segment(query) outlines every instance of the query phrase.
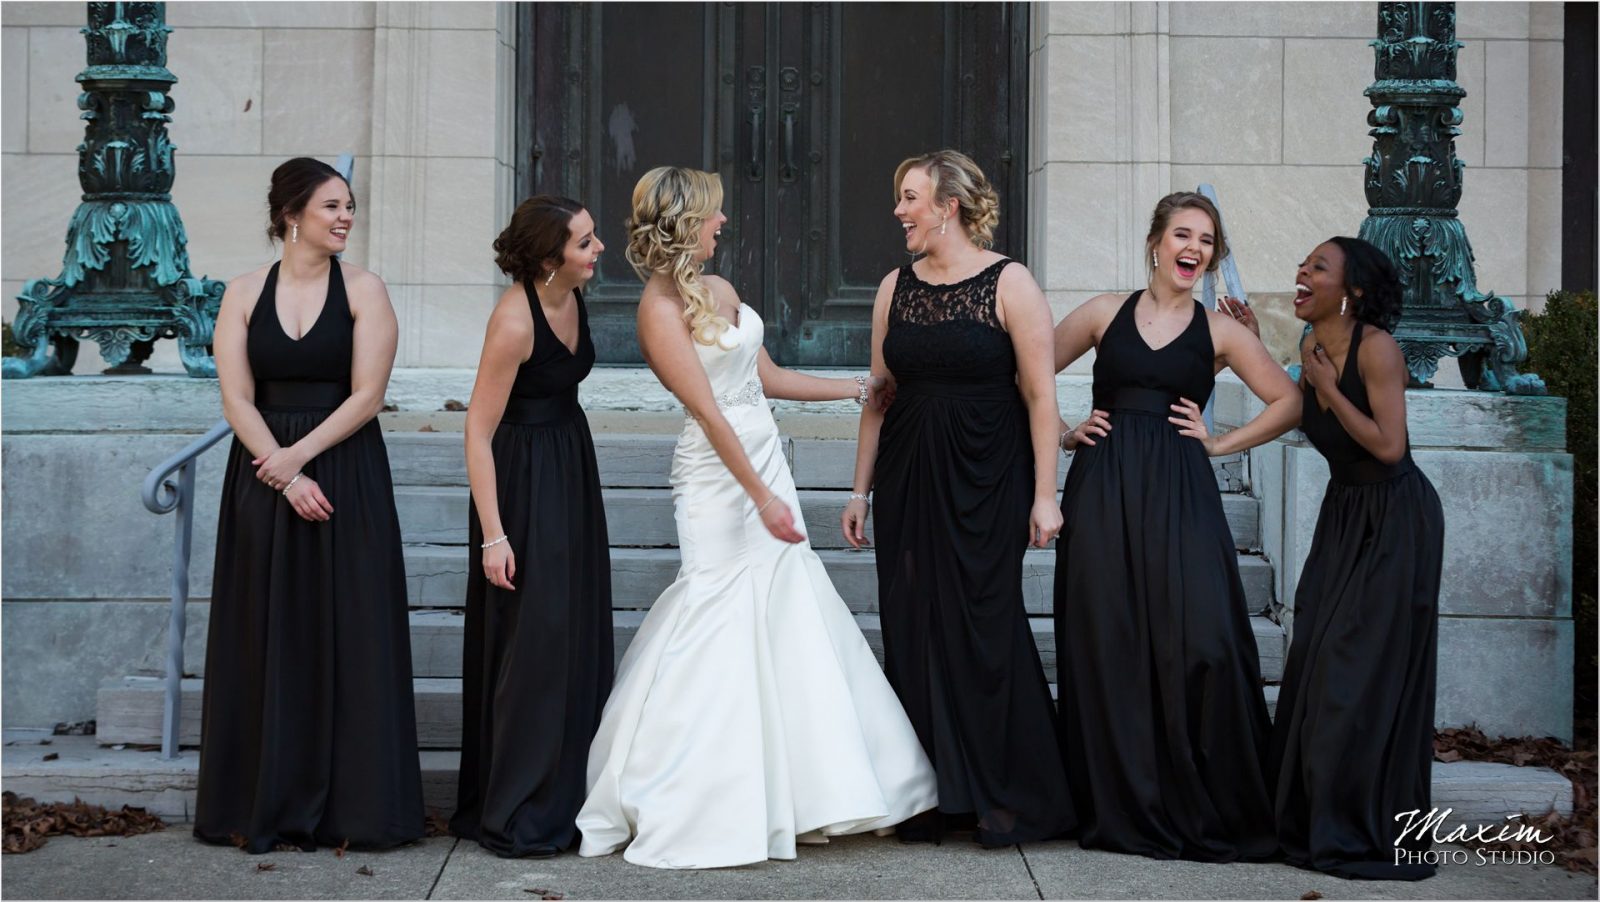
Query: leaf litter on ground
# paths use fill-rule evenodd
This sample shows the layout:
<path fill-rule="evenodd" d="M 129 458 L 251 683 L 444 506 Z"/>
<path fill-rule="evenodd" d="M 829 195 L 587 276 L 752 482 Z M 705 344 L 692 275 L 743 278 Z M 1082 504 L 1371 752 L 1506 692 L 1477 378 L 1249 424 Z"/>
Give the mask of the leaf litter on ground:
<path fill-rule="evenodd" d="M 1525 812 L 1520 822 L 1551 838 L 1549 842 L 1509 841 L 1469 844 L 1474 848 L 1497 851 L 1546 851 L 1554 853 L 1557 863 L 1568 870 L 1595 875 L 1597 871 L 1597 756 L 1594 747 L 1574 749 L 1551 737 L 1533 737 L 1489 738 L 1475 724 L 1467 727 L 1437 730 L 1434 743 L 1435 760 L 1445 763 L 1461 761 L 1481 761 L 1550 768 L 1569 779 L 1572 785 L 1573 801 L 1571 815 L 1562 815 L 1552 809 L 1542 812 Z"/>
<path fill-rule="evenodd" d="M 86 837 L 135 835 L 162 830 L 166 825 L 161 819 L 143 809 L 124 805 L 119 811 L 111 811 L 101 806 L 89 805 L 77 799 L 70 803 L 41 804 L 34 799 L 6 791 L 3 795 L 3 852 L 8 853 L 25 853 L 43 846 L 50 836 L 63 835 Z"/>

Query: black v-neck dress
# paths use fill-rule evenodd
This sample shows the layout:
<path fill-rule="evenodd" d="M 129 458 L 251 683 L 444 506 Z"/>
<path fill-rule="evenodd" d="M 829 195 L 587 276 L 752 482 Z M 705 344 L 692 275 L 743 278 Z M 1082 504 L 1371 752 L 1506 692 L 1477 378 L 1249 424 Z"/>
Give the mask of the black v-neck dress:
<path fill-rule="evenodd" d="M 213 843 L 237 843 L 256 854 L 286 843 L 309 851 L 319 845 L 382 848 L 420 839 L 424 832 L 404 566 L 389 463 L 376 418 L 304 466 L 335 510 L 326 523 L 299 517 L 282 494 L 256 479 L 252 453 L 234 438 L 222 489 L 204 679 L 202 741 L 194 834 Z M 279 264 L 272 265 L 248 325 L 247 350 L 258 410 L 280 445 L 287 447 L 318 427 L 350 394 L 354 325 L 338 260 L 332 261 L 324 311 L 298 342 L 284 332 L 275 303 Z"/>
<path fill-rule="evenodd" d="M 568 849 L 577 837 L 575 818 L 585 798 L 588 753 L 614 678 L 609 543 L 595 451 L 589 426 L 578 401 L 578 386 L 596 362 L 585 306 L 578 295 L 579 330 L 576 351 L 569 350 L 552 329 L 534 292 L 528 291 L 534 330 L 533 355 L 518 368 L 503 417 L 492 441 L 499 512 L 515 560 L 514 592 L 491 585 L 483 573 L 481 544 L 486 540 L 474 504 L 469 508 L 469 553 L 463 673 L 463 738 L 457 808 L 450 822 L 452 832 L 506 858 Z"/>
<path fill-rule="evenodd" d="M 1205 309 L 1195 302 L 1191 324 L 1169 344 L 1152 350 L 1138 331 L 1133 312 L 1141 291 L 1131 294 L 1102 335 L 1094 365 L 1094 407 L 1110 413 L 1110 433 L 1076 452 L 1064 487 L 1054 595 L 1062 743 L 1074 800 L 1083 820 L 1081 845 L 1166 859 L 1221 861 L 1265 859 L 1277 851 L 1265 762 L 1270 727 L 1256 649 L 1233 542 L 1210 461 L 1199 441 L 1179 434 L 1169 406 L 1181 396 L 1203 406 L 1214 388 L 1214 348 Z"/>
<path fill-rule="evenodd" d="M 1296 588 L 1294 628 L 1271 743 L 1279 840 L 1290 863 L 1347 878 L 1413 880 L 1433 875 L 1434 865 L 1396 860 L 1396 839 L 1405 823 L 1395 816 L 1415 809 L 1425 815 L 1431 807 L 1438 608 L 1442 568 L 1444 517 L 1435 489 L 1413 461 L 1409 449 L 1397 464 L 1382 464 L 1351 436 L 1332 411 L 1320 408 L 1315 390 L 1305 383 L 1302 431 L 1329 463 L 1330 477 L 1310 548 Z M 1371 417 L 1371 407 L 1357 362 L 1364 324 L 1357 322 L 1337 388 L 1361 412 Z M 1431 841 L 1412 835 L 1399 845 L 1407 853 L 1426 852 Z"/>

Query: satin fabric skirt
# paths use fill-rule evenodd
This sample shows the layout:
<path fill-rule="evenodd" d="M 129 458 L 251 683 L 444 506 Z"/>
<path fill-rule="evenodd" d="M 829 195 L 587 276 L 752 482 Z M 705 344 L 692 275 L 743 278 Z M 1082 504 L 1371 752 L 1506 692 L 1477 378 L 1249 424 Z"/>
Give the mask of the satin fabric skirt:
<path fill-rule="evenodd" d="M 379 426 L 375 419 L 304 467 L 335 509 L 328 522 L 302 520 L 283 496 L 256 479 L 251 454 L 236 438 L 231 447 L 222 489 L 204 680 L 202 739 L 194 835 L 219 844 L 242 840 L 244 849 L 257 854 L 286 843 L 309 851 L 320 845 L 378 849 L 422 838 L 424 825 L 414 708 L 405 575 L 389 465 Z M 328 410 L 262 410 L 263 417 L 280 445 L 288 447 L 325 420 Z"/>
<path fill-rule="evenodd" d="M 492 586 L 483 574 L 481 545 L 485 540 L 475 506 L 469 512 L 469 554 L 463 670 L 463 737 L 457 808 L 451 819 L 451 831 L 505 858 L 569 848 L 576 840 L 575 818 L 582 803 L 589 746 L 612 684 L 614 659 L 609 544 L 593 440 L 582 411 L 543 425 L 503 422 L 492 439 L 499 512 L 515 561 L 514 592 Z"/>
<path fill-rule="evenodd" d="M 577 818 L 583 856 L 605 855 L 624 847 L 627 862 L 659 868 L 709 868 L 796 857 L 796 837 L 854 833 L 889 826 L 936 805 L 933 772 L 872 652 L 808 542 L 785 544 L 767 533 L 752 501 L 728 471 L 698 425 L 689 421 L 675 449 L 671 478 L 682 563 L 677 580 L 656 600 L 622 660 L 588 759 L 588 798 Z M 725 410 L 760 478 L 794 511 L 797 528 L 803 529 L 797 495 L 774 420 L 764 402 Z"/>
<path fill-rule="evenodd" d="M 1294 630 L 1272 736 L 1271 765 L 1277 775 L 1276 809 L 1279 839 L 1291 863 L 1348 878 L 1414 880 L 1433 875 L 1433 865 L 1395 863 L 1396 841 L 1405 822 L 1395 816 L 1414 810 L 1426 815 L 1431 807 L 1438 603 L 1442 565 L 1444 522 L 1440 502 L 1429 480 L 1415 468 L 1391 480 L 1362 486 L 1330 482 L 1296 592 Z M 1409 835 L 1400 850 L 1426 852 L 1432 842 Z"/>
<path fill-rule="evenodd" d="M 1266 764 L 1270 723 L 1263 696 L 1260 666 L 1231 535 L 1212 468 L 1199 442 L 1183 436 L 1159 413 L 1113 410 L 1111 433 L 1075 454 L 1062 496 L 1064 527 L 1058 539 L 1054 607 L 1060 686 L 1061 735 L 1074 799 L 1082 816 L 1081 845 L 1159 858 L 1224 862 L 1270 858 L 1277 850 Z"/>
<path fill-rule="evenodd" d="M 937 773 L 941 813 L 977 816 L 977 841 L 990 846 L 1047 839 L 1070 832 L 1077 824 L 1058 745 L 1054 708 L 1021 593 L 1033 490 L 1032 452 L 1026 410 L 1014 386 L 937 386 L 902 382 L 881 428 L 875 472 L 874 527 L 886 671 Z"/>

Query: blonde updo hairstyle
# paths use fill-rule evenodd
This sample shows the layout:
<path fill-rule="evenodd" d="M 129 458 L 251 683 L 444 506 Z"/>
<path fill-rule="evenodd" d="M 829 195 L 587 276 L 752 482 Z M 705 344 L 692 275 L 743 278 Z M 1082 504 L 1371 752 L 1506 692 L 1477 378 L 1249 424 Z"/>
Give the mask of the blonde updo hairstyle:
<path fill-rule="evenodd" d="M 1213 223 L 1214 235 L 1213 253 L 1205 271 L 1212 272 L 1217 270 L 1221 262 L 1229 253 L 1219 210 L 1210 199 L 1199 193 L 1183 191 L 1171 193 L 1158 201 L 1152 216 L 1146 244 L 1145 264 L 1147 269 L 1154 269 L 1149 258 L 1166 231 L 1173 216 L 1183 209 L 1197 209 L 1207 214 Z"/>
<path fill-rule="evenodd" d="M 718 174 L 680 167 L 657 167 L 647 172 L 636 185 L 632 195 L 632 211 L 626 225 L 629 240 L 624 254 L 641 279 L 646 281 L 655 273 L 665 273 L 673 282 L 685 306 L 683 317 L 695 341 L 704 345 L 716 345 L 721 333 L 732 326 L 720 313 L 711 292 L 701 278 L 702 262 L 696 260 L 702 226 L 719 212 L 724 194 Z"/>
<path fill-rule="evenodd" d="M 905 175 L 913 168 L 923 169 L 930 178 L 931 199 L 934 206 L 942 208 L 953 198 L 958 201 L 958 217 L 975 244 L 984 249 L 992 248 L 994 232 L 999 222 L 999 197 L 982 171 L 970 157 L 958 151 L 946 149 L 906 159 L 897 167 L 894 178 L 894 193 L 897 204 Z"/>

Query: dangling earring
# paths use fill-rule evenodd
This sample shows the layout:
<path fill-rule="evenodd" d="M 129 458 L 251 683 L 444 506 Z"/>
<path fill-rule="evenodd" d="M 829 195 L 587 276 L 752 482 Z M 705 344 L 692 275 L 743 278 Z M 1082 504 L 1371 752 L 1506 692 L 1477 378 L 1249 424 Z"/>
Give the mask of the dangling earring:
<path fill-rule="evenodd" d="M 1159 262 L 1156 251 L 1153 248 L 1151 253 L 1152 261 L 1152 269 L 1155 270 L 1159 269 Z"/>
<path fill-rule="evenodd" d="M 1348 297 L 1344 296 L 1341 300 L 1340 316 L 1345 316 L 1347 311 Z"/>
<path fill-rule="evenodd" d="M 544 284 L 547 288 L 551 283 L 555 274 L 555 270 L 551 270 L 549 274 L 544 282 Z"/>
<path fill-rule="evenodd" d="M 947 226 L 948 217 L 947 217 L 941 221 L 940 235 L 945 235 Z"/>
<path fill-rule="evenodd" d="M 291 243 L 298 243 L 298 223 L 293 223 L 291 231 Z"/>

